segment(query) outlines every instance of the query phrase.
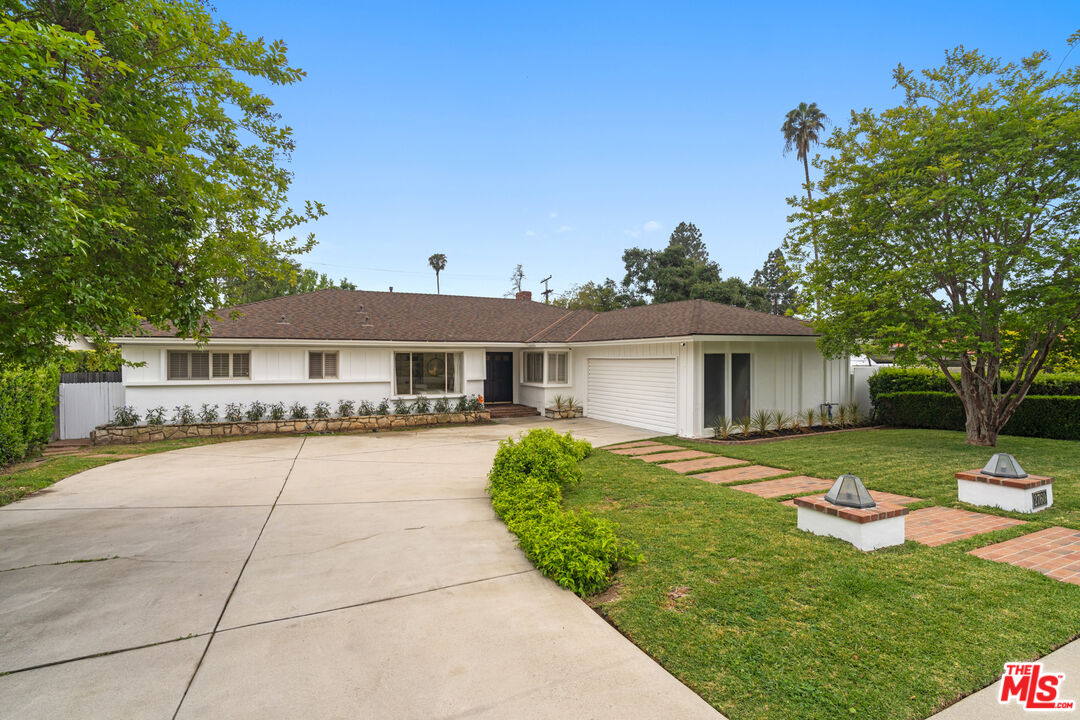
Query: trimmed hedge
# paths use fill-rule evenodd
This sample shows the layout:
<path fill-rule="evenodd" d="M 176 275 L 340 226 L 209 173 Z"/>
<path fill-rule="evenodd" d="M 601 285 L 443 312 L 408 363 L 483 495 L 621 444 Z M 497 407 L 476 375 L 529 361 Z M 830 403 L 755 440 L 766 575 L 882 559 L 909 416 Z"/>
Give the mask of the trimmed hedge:
<path fill-rule="evenodd" d="M 878 418 L 886 424 L 907 427 L 956 430 L 965 430 L 965 413 L 960 399 L 952 392 L 895 392 L 878 395 Z M 1080 397 L 1068 396 L 1028 395 L 1020 404 L 1002 430 L 1001 434 L 1055 439 L 1080 440 Z"/>
<path fill-rule="evenodd" d="M 580 481 L 582 476 L 578 463 L 591 453 L 591 445 L 585 441 L 576 440 L 569 434 L 561 435 L 550 429 L 534 429 L 517 441 L 509 438 L 501 442 L 490 473 L 488 490 L 494 510 L 516 536 L 524 553 L 543 574 L 582 597 L 594 594 L 606 588 L 615 569 L 620 562 L 635 562 L 640 559 L 633 544 L 617 538 L 613 524 L 584 511 L 567 511 L 562 506 L 562 489 Z"/>
<path fill-rule="evenodd" d="M 36 369 L 13 368 L 0 371 L 0 467 L 22 459 L 47 442 L 53 431 L 54 425 L 53 411 L 55 406 L 59 382 L 59 370 L 55 367 Z"/>
<path fill-rule="evenodd" d="M 877 408 L 879 395 L 889 393 L 911 391 L 953 393 L 952 389 L 942 371 L 922 368 L 884 368 L 868 378 L 871 403 Z M 1037 375 L 1028 392 L 1029 396 L 1080 396 L 1080 374 L 1044 374 Z M 1011 383 L 1015 376 L 1003 373 L 1001 377 L 1003 385 Z"/>

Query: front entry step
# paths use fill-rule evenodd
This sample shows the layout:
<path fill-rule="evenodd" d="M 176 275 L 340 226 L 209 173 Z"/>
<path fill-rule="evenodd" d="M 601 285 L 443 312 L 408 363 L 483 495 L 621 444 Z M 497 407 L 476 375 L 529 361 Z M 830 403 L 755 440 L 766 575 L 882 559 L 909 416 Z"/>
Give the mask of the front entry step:
<path fill-rule="evenodd" d="M 499 419 L 514 418 L 536 416 L 540 415 L 539 410 L 534 407 L 516 404 L 495 404 L 486 406 L 486 408 L 491 414 L 492 420 Z"/>

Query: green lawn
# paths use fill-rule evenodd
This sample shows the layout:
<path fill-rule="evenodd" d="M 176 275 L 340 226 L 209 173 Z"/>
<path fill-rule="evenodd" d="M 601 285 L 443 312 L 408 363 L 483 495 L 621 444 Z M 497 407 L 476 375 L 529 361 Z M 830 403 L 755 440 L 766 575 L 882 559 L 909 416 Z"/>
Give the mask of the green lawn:
<path fill-rule="evenodd" d="M 1006 661 L 1036 658 L 1080 635 L 1080 587 L 1051 580 L 1038 573 L 966 555 L 967 550 L 1055 524 L 1080 528 L 1080 443 L 1003 437 L 998 449 L 1014 453 L 1029 472 L 1055 475 L 1055 507 L 1023 526 L 933 548 L 913 543 L 865 554 L 845 543 L 797 531 L 795 509 L 608 452 L 596 452 L 582 464 L 586 480 L 565 494 L 570 507 L 587 508 L 618 523 L 621 535 L 640 543 L 646 562 L 618 573 L 615 590 L 597 599 L 598 609 L 632 640 L 730 718 L 922 718 L 993 681 Z M 991 451 L 964 446 L 960 432 L 881 430 L 803 438 L 770 444 L 726 446 L 667 438 L 663 440 L 829 479 L 848 471 L 861 475 L 869 487 L 928 499 L 928 504 L 957 505 L 954 471 L 983 465 Z"/>

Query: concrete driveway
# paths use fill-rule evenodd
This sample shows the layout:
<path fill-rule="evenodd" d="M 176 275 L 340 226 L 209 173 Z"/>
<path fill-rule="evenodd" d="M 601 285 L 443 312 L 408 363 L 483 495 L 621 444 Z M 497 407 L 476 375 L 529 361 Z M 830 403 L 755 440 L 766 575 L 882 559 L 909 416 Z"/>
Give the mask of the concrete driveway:
<path fill-rule="evenodd" d="M 531 419 L 510 424 L 353 436 L 264 439 L 204 446 L 123 461 L 82 473 L 0 511 L 0 674 L 0 718 L 716 718 L 720 716 L 574 597 L 535 572 L 491 510 L 483 489 L 498 440 L 530 426 L 554 426 L 602 445 L 648 437 L 649 432 L 587 419 L 559 423 Z"/>

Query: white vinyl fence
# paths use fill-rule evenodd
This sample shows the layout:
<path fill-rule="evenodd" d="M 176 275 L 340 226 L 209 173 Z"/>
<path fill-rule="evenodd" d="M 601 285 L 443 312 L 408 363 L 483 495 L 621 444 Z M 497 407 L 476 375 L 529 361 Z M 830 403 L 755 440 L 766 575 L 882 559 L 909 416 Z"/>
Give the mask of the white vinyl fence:
<path fill-rule="evenodd" d="M 119 380 L 120 373 L 63 373 L 59 387 L 59 400 L 56 417 L 56 426 L 53 435 L 54 439 L 71 439 L 88 438 L 91 430 L 112 420 L 116 408 L 124 405 L 124 386 Z"/>
<path fill-rule="evenodd" d="M 868 380 L 875 373 L 882 369 L 883 365 L 852 365 L 851 370 L 851 400 L 858 403 L 861 413 L 868 414 L 872 410 Z"/>

